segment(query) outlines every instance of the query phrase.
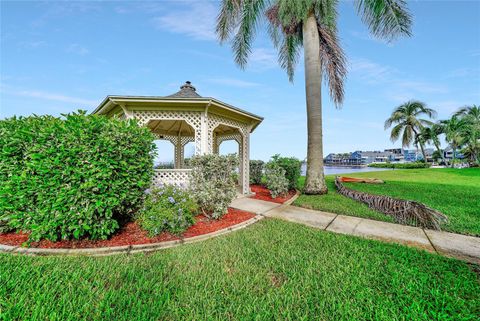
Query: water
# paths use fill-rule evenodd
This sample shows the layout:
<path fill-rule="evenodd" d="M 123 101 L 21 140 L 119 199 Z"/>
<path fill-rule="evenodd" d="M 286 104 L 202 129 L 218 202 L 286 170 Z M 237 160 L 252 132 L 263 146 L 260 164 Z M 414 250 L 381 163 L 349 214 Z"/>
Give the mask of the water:
<path fill-rule="evenodd" d="M 392 169 L 384 168 L 363 167 L 359 166 L 325 166 L 324 169 L 325 175 L 340 174 L 347 174 L 361 172 L 370 172 L 381 171 L 390 170 Z M 303 176 L 306 175 L 306 165 L 304 162 L 302 165 L 301 171 Z"/>

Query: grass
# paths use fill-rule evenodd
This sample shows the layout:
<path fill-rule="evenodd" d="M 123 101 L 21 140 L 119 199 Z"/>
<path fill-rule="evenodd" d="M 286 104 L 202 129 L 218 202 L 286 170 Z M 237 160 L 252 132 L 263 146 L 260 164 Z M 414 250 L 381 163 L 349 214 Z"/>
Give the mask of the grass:
<path fill-rule="evenodd" d="M 392 218 L 382 213 L 372 210 L 366 205 L 345 197 L 337 193 L 334 184 L 334 176 L 326 176 L 326 182 L 329 190 L 328 194 L 319 196 L 317 195 L 301 195 L 294 201 L 293 205 L 340 214 L 355 216 L 389 222 L 393 222 Z M 300 188 L 304 187 L 305 177 L 300 177 L 299 184 Z"/>
<path fill-rule="evenodd" d="M 11 320 L 272 320 L 476 320 L 480 312 L 480 288 L 478 276 L 472 267 L 462 262 L 415 249 L 321 231 L 295 224 L 272 219 L 266 219 L 246 229 L 207 241 L 145 255 L 102 257 L 39 257 L 0 255 L 0 319 Z"/>
<path fill-rule="evenodd" d="M 350 183 L 345 185 L 351 188 L 371 193 L 418 201 L 447 215 L 449 219 L 448 223 L 441 226 L 443 230 L 459 233 L 480 236 L 480 169 L 476 168 L 464 169 L 415 169 L 347 174 L 352 177 L 375 177 L 387 182 L 381 185 Z M 329 189 L 329 194 L 325 196 L 311 196 L 301 195 L 294 204 L 300 206 L 337 213 L 380 220 L 388 220 L 386 216 L 378 212 L 370 210 L 367 206 L 337 194 L 333 184 L 334 176 L 327 176 L 327 182 Z"/>

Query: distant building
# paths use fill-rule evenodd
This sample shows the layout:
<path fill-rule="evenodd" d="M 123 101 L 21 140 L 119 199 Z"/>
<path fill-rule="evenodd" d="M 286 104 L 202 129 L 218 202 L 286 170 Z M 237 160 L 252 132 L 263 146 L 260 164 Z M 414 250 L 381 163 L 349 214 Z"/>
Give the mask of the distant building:
<path fill-rule="evenodd" d="M 453 149 L 449 146 L 442 152 L 444 152 L 444 156 L 446 160 L 450 160 L 453 159 Z M 462 159 L 466 157 L 461 153 L 461 152 L 457 150 L 455 153 L 455 158 L 458 159 Z"/>
<path fill-rule="evenodd" d="M 421 150 L 420 149 L 417 149 L 413 150 L 404 150 L 404 160 L 407 162 L 423 161 L 424 157 Z M 434 148 L 426 148 L 424 149 L 427 159 L 427 161 L 431 161 L 433 160 L 432 156 L 434 152 Z"/>
<path fill-rule="evenodd" d="M 383 151 L 387 152 L 390 152 L 396 155 L 403 155 L 403 149 L 401 148 L 396 148 L 394 149 L 386 149 Z"/>
<path fill-rule="evenodd" d="M 403 154 L 405 163 L 406 162 L 414 162 L 418 160 L 420 156 L 421 152 L 420 154 L 417 150 L 404 150 Z"/>
<path fill-rule="evenodd" d="M 352 153 L 332 153 L 328 155 L 324 160 L 325 164 L 330 165 L 366 165 L 375 162 L 396 162 L 403 161 L 403 155 L 396 150 L 395 152 L 389 151 L 356 151 Z"/>
<path fill-rule="evenodd" d="M 383 151 L 357 151 L 350 153 L 330 153 L 324 160 L 325 164 L 330 165 L 367 165 L 373 163 L 379 163 L 390 162 L 397 163 L 423 161 L 424 157 L 420 149 L 409 149 L 396 148 L 394 149 L 386 149 Z M 425 148 L 424 151 L 429 162 L 433 161 L 434 148 Z M 452 157 L 451 149 L 445 149 L 445 158 L 448 159 Z M 456 152 L 457 158 L 463 158 L 463 156 L 460 152 Z"/>

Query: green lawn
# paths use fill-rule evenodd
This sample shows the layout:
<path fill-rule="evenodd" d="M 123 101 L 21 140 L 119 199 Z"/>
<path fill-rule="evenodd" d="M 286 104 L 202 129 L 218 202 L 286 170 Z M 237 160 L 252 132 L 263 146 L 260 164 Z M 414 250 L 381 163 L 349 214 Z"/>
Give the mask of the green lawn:
<path fill-rule="evenodd" d="M 379 185 L 369 184 L 347 183 L 348 187 L 371 193 L 418 201 L 442 212 L 448 216 L 449 222 L 443 225 L 443 229 L 448 231 L 479 236 L 480 232 L 480 168 L 470 169 L 414 169 L 348 174 L 352 177 L 373 177 L 385 180 L 386 184 Z M 348 215 L 370 218 L 380 220 L 391 220 L 379 212 L 373 211 L 363 204 L 354 201 L 337 194 L 333 183 L 334 177 L 328 175 L 329 194 L 324 196 L 312 196 L 302 195 L 295 201 L 294 205 Z"/>
<path fill-rule="evenodd" d="M 287 320 L 477 320 L 480 310 L 480 287 L 477 273 L 466 263 L 411 248 L 336 234 L 273 219 L 266 219 L 246 229 L 207 241 L 145 255 L 102 257 L 37 257 L 0 255 L 0 319 L 13 320 Z"/>

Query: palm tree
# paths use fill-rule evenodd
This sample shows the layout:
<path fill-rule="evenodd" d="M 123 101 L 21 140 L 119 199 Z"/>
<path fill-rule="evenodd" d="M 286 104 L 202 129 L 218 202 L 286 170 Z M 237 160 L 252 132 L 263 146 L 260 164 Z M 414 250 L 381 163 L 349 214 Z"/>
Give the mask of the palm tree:
<path fill-rule="evenodd" d="M 476 105 L 461 107 L 454 115 L 464 120 L 466 126 L 465 127 L 466 144 L 467 144 L 466 150 L 467 150 L 471 160 L 478 163 L 480 160 L 480 107 Z"/>
<path fill-rule="evenodd" d="M 446 140 L 450 145 L 452 149 L 453 155 L 451 166 L 453 168 L 455 163 L 456 155 L 457 150 L 465 143 L 465 138 L 464 134 L 466 129 L 466 122 L 462 119 L 455 115 L 449 119 L 440 121 L 443 126 Z"/>
<path fill-rule="evenodd" d="M 435 146 L 437 153 L 441 158 L 444 163 L 446 163 L 446 162 L 443 151 L 441 150 L 441 146 L 439 136 L 444 133 L 443 131 L 443 127 L 441 124 L 437 123 L 433 123 L 430 127 L 423 127 L 419 135 L 421 136 L 423 141 L 426 143 L 431 143 Z"/>
<path fill-rule="evenodd" d="M 246 66 L 255 34 L 261 20 L 266 18 L 269 33 L 273 43 L 278 52 L 278 60 L 281 67 L 286 71 L 291 82 L 302 46 L 304 50 L 305 80 L 306 95 L 308 140 L 307 149 L 307 174 L 304 192 L 308 194 L 322 194 L 327 193 L 323 169 L 322 107 L 321 100 L 321 84 L 322 76 L 328 83 L 330 95 L 337 108 L 341 106 L 344 96 L 344 81 L 347 72 L 346 59 L 337 35 L 337 0 L 223 0 L 217 23 L 216 32 L 221 42 L 231 39 L 236 63 L 242 68 Z M 356 9 L 375 37 L 391 41 L 401 35 L 410 35 L 411 19 L 404 0 L 356 0 Z"/>
<path fill-rule="evenodd" d="M 432 125 L 431 121 L 425 119 L 419 118 L 423 115 L 433 118 L 437 115 L 433 109 L 429 108 L 423 103 L 419 101 L 411 100 L 395 108 L 390 117 L 385 122 L 385 129 L 389 128 L 394 124 L 396 124 L 391 131 L 390 139 L 394 142 L 398 140 L 402 136 L 402 147 L 409 147 L 414 142 L 417 146 L 417 150 L 419 143 L 422 153 L 425 163 L 427 160 L 424 148 L 425 141 L 420 135 L 420 134 L 424 127 Z"/>

